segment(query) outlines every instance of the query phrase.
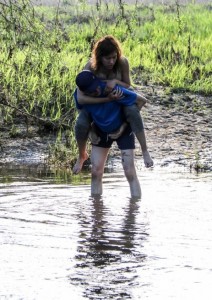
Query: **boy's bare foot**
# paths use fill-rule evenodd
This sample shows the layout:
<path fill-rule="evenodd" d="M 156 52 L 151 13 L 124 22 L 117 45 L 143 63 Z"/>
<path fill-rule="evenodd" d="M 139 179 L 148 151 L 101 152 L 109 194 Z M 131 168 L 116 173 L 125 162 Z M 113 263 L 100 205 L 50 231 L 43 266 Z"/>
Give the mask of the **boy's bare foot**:
<path fill-rule="evenodd" d="M 147 150 L 143 152 L 143 156 L 145 167 L 149 168 L 153 166 L 154 164 L 154 163 L 148 151 L 149 150 Z"/>
<path fill-rule="evenodd" d="M 87 152 L 83 155 L 85 156 L 80 156 L 82 157 L 79 156 L 72 170 L 75 175 L 79 174 L 83 166 L 84 162 L 88 159 L 88 155 Z"/>

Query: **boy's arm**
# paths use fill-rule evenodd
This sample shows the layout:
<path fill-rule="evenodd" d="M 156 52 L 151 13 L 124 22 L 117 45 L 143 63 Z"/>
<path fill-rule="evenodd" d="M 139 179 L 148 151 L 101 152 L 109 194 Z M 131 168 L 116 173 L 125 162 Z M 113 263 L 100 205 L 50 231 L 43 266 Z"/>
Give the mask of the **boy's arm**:
<path fill-rule="evenodd" d="M 86 95 L 78 89 L 77 90 L 77 100 L 80 105 L 86 104 L 90 104 L 103 103 L 109 102 L 111 101 L 120 99 L 122 97 L 123 93 L 122 91 L 118 89 L 113 91 L 110 93 L 105 97 L 98 97 L 90 96 Z"/>
<path fill-rule="evenodd" d="M 139 110 L 147 103 L 147 99 L 141 94 L 139 94 L 134 91 L 129 90 L 119 86 L 116 86 L 115 91 L 119 89 L 119 90 L 123 92 L 123 96 L 118 98 L 114 98 L 114 100 L 118 100 L 117 101 L 120 105 L 129 106 L 135 104 L 138 106 Z"/>

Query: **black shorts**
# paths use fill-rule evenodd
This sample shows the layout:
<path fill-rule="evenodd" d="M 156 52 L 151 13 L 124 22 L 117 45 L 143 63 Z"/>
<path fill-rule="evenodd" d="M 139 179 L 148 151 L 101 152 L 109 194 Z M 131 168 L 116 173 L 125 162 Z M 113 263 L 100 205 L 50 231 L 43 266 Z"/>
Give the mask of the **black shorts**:
<path fill-rule="evenodd" d="M 135 138 L 130 126 L 128 125 L 123 133 L 119 138 L 114 140 L 107 136 L 109 134 L 102 131 L 96 126 L 96 130 L 98 135 L 100 138 L 101 139 L 99 143 L 93 146 L 95 146 L 105 148 L 110 148 L 114 141 L 117 143 L 118 147 L 120 150 L 124 150 L 135 149 Z"/>

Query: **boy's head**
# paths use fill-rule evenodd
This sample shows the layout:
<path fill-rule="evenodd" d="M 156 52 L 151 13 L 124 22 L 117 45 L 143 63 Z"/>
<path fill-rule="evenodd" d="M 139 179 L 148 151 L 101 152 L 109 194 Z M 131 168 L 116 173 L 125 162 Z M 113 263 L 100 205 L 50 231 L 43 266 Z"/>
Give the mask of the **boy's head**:
<path fill-rule="evenodd" d="M 87 70 L 84 70 L 78 74 L 76 78 L 76 83 L 79 89 L 83 92 L 90 94 L 94 93 L 101 84 L 101 80 L 96 77 L 91 71 Z"/>

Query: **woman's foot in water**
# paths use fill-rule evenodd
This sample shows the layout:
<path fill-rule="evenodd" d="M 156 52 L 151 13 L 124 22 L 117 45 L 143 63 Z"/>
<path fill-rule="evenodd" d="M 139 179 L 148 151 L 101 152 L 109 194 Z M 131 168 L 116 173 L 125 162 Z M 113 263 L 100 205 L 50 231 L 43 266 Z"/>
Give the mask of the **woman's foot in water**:
<path fill-rule="evenodd" d="M 88 158 L 89 157 L 87 152 L 85 152 L 83 156 L 79 156 L 72 170 L 75 175 L 79 174 L 82 169 L 84 163 Z"/>

